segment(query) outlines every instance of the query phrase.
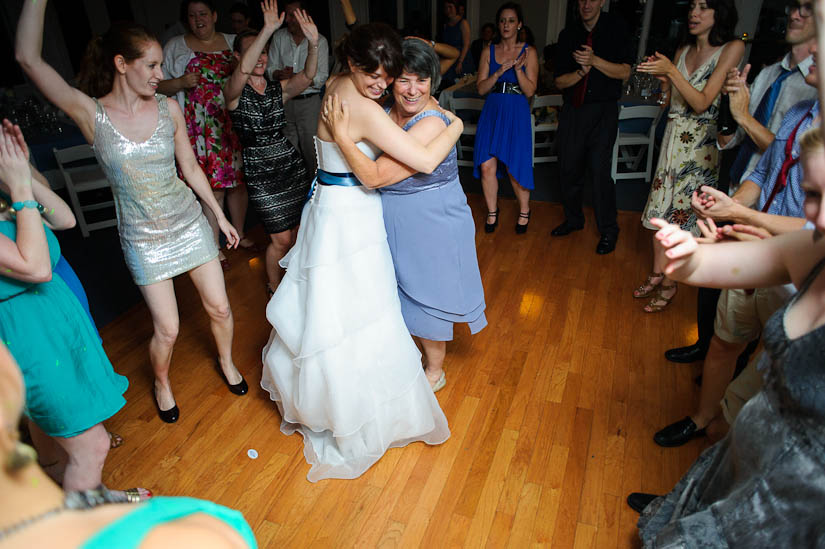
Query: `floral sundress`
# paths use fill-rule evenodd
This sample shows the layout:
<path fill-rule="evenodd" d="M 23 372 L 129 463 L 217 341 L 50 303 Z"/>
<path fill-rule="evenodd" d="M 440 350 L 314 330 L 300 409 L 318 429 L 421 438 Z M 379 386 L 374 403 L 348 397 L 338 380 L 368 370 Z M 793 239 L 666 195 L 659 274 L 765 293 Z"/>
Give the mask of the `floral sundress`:
<path fill-rule="evenodd" d="M 716 142 L 720 95 L 716 97 L 710 107 L 704 113 L 696 114 L 675 87 L 672 87 L 672 96 L 667 125 L 661 145 L 659 158 L 647 203 L 642 216 L 642 223 L 647 229 L 658 230 L 650 222 L 650 218 L 662 218 L 671 223 L 680 225 L 683 230 L 699 234 L 695 214 L 691 207 L 692 194 L 704 185 L 716 188 L 718 183 L 719 169 Z M 688 48 L 684 49 L 676 67 L 695 89 L 702 91 L 718 63 L 724 45 L 690 75 L 685 67 L 685 58 Z"/>
<path fill-rule="evenodd" d="M 199 163 L 213 189 L 228 189 L 242 184 L 242 151 L 240 143 L 236 135 L 232 130 L 231 120 L 226 110 L 222 87 L 225 80 L 231 72 L 233 55 L 230 49 L 218 52 L 194 52 L 194 56 L 187 65 L 186 72 L 198 72 L 201 76 L 198 85 L 186 91 L 185 98 L 184 112 L 189 139 Z"/>

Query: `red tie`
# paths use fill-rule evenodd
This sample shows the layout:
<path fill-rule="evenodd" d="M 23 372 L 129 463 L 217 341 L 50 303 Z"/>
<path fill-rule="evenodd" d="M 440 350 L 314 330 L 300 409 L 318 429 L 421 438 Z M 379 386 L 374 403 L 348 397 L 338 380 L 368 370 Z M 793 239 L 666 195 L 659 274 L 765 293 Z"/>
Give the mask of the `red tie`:
<path fill-rule="evenodd" d="M 788 174 L 791 168 L 798 160 L 793 158 L 792 151 L 795 138 L 802 124 L 811 112 L 810 109 L 802 118 L 789 136 L 785 146 L 785 157 L 782 166 L 770 195 L 763 207 L 761 212 L 767 212 L 769 208 L 779 191 L 784 189 L 787 185 Z"/>
<path fill-rule="evenodd" d="M 587 72 L 578 83 L 573 91 L 572 103 L 574 107 L 579 107 L 584 104 L 585 97 L 587 88 L 587 84 L 589 76 L 589 72 Z M 586 40 L 586 45 L 592 48 L 593 41 L 592 39 L 593 31 L 591 30 L 588 34 Z"/>

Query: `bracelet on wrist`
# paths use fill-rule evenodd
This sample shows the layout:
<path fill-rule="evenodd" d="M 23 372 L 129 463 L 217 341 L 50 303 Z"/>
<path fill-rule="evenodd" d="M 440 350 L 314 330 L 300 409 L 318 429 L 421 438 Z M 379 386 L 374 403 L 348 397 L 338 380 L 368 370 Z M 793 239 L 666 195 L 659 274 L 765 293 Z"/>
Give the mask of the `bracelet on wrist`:
<path fill-rule="evenodd" d="M 15 217 L 17 213 L 25 209 L 35 209 L 41 214 L 43 214 L 46 208 L 40 203 L 34 200 L 27 200 L 25 201 L 20 201 L 12 203 L 10 207 L 12 217 Z"/>

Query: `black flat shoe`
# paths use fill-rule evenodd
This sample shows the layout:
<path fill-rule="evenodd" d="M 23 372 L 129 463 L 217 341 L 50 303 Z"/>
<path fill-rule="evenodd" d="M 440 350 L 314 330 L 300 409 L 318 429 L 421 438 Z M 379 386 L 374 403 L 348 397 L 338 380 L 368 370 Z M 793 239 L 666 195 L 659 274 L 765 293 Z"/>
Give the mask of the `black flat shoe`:
<path fill-rule="evenodd" d="M 697 344 L 666 350 L 664 356 L 669 361 L 677 363 L 690 363 L 703 360 L 708 350 Z"/>
<path fill-rule="evenodd" d="M 523 219 L 527 219 L 527 223 L 523 224 L 516 223 L 515 228 L 515 234 L 526 234 L 529 223 L 531 212 L 528 211 L 527 213 L 519 213 L 519 218 Z"/>
<path fill-rule="evenodd" d="M 626 500 L 629 507 L 638 513 L 642 513 L 649 504 L 659 496 L 647 493 L 633 492 L 627 496 Z"/>
<path fill-rule="evenodd" d="M 699 429 L 690 417 L 685 418 L 669 425 L 656 433 L 653 438 L 658 445 L 665 447 L 677 447 L 685 444 L 691 440 L 705 435 L 705 429 Z"/>
<path fill-rule="evenodd" d="M 597 245 L 596 249 L 596 253 L 600 255 L 608 254 L 614 251 L 616 246 L 617 238 L 619 237 L 612 235 L 602 235 Z"/>
<path fill-rule="evenodd" d="M 217 365 L 218 370 L 224 382 L 232 393 L 239 396 L 247 394 L 248 390 L 248 386 L 245 380 L 241 374 L 241 381 L 234 385 L 229 383 L 220 365 L 220 358 L 216 359 Z"/>
<path fill-rule="evenodd" d="M 583 226 L 575 226 L 569 223 L 565 220 L 564 222 L 555 228 L 551 232 L 551 236 L 558 237 L 565 236 L 575 231 L 583 230 Z"/>
<path fill-rule="evenodd" d="M 485 223 L 485 233 L 493 233 L 498 225 L 498 217 L 499 209 L 493 212 L 488 212 L 487 217 L 494 217 L 494 223 Z"/>
<path fill-rule="evenodd" d="M 180 412 L 178 406 L 175 404 L 171 409 L 165 410 L 161 410 L 153 389 L 153 399 L 156 405 L 156 409 L 158 413 L 159 418 L 166 423 L 175 423 L 179 418 Z"/>

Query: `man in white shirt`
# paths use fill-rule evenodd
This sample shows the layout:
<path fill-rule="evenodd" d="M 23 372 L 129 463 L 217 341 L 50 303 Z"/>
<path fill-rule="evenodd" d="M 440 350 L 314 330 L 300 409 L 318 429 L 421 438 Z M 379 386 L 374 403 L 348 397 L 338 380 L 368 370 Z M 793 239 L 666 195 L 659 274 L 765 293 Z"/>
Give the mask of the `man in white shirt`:
<path fill-rule="evenodd" d="M 284 134 L 301 154 L 305 161 L 309 174 L 314 175 L 316 168 L 316 161 L 313 138 L 316 132 L 321 103 L 320 92 L 329 75 L 329 51 L 328 42 L 323 36 L 319 36 L 318 47 L 318 65 L 316 74 L 310 86 L 301 94 L 293 98 L 284 105 L 287 124 L 284 128 Z M 294 15 L 295 11 L 304 8 L 299 0 L 288 2 L 284 7 L 287 25 L 274 33 L 269 51 L 268 69 L 273 80 L 289 78 L 292 74 L 302 71 L 307 57 L 309 45 Z"/>

